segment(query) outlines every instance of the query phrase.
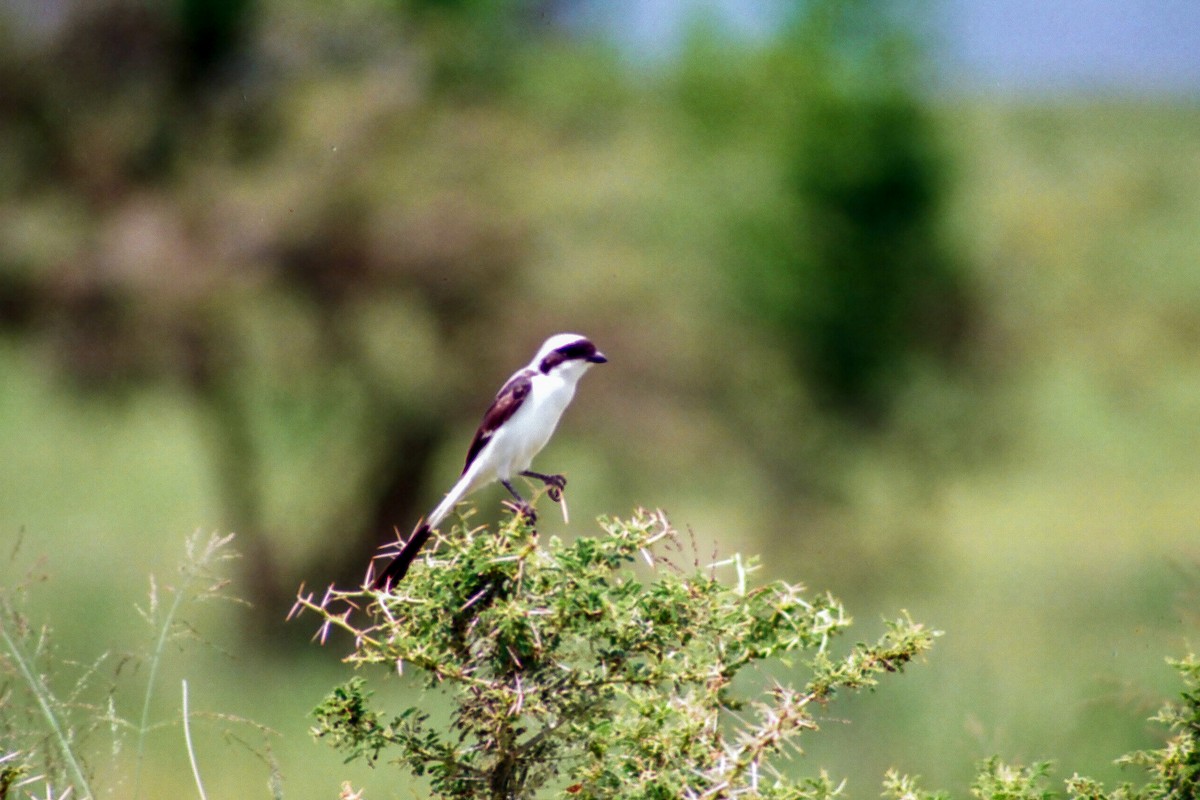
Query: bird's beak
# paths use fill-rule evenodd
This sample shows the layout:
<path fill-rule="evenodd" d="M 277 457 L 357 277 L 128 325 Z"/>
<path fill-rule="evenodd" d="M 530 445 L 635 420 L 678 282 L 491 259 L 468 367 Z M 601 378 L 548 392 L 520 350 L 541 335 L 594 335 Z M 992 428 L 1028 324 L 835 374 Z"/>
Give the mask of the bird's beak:
<path fill-rule="evenodd" d="M 589 356 L 586 360 L 591 363 L 598 364 L 607 363 L 608 359 L 602 352 L 597 351 L 593 355 Z"/>

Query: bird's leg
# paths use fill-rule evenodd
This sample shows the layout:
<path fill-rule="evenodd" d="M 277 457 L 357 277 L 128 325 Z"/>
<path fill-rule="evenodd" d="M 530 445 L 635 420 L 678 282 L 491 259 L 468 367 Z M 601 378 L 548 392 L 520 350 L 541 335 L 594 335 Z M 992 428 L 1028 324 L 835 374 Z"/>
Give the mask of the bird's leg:
<path fill-rule="evenodd" d="M 517 491 L 509 481 L 501 479 L 501 483 L 515 499 L 519 512 L 531 522 L 536 522 L 536 513 L 534 509 Z"/>
<path fill-rule="evenodd" d="M 558 474 L 545 474 L 527 470 L 520 474 L 524 476 L 541 480 L 546 486 L 549 497 L 555 502 L 560 502 L 564 490 L 567 482 L 565 476 Z"/>

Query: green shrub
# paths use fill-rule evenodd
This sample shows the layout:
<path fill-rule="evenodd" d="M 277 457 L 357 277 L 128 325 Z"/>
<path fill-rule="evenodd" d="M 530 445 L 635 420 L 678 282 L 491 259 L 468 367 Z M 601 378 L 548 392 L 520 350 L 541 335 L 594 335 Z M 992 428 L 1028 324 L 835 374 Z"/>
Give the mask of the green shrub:
<path fill-rule="evenodd" d="M 904 617 L 892 623 L 880 641 L 835 652 L 833 641 L 851 625 L 841 605 L 832 596 L 808 596 L 801 587 L 781 582 L 752 587 L 746 580 L 753 567 L 736 558 L 709 566 L 676 564 L 682 544 L 662 513 L 640 512 L 627 521 L 601 519 L 602 536 L 565 543 L 555 538 L 540 549 L 529 526 L 515 517 L 497 529 L 454 527 L 443 555 L 428 557 L 391 593 L 367 588 L 302 597 L 299 604 L 323 617 L 323 635 L 335 627 L 351 632 L 356 642 L 348 661 L 394 669 L 419 668 L 430 687 L 448 695 L 452 709 L 446 721 L 417 706 L 397 711 L 379 707 L 362 675 L 335 689 L 317 710 L 315 733 L 352 758 L 375 762 L 384 755 L 430 781 L 434 796 L 446 798 L 528 798 L 545 788 L 580 798 L 756 797 L 813 798 L 835 795 L 837 785 L 827 777 L 795 783 L 775 770 L 774 758 L 799 751 L 803 734 L 818 729 L 812 712 L 844 689 L 871 688 L 882 673 L 895 672 L 931 646 L 936 633 Z M 781 663 L 804 669 L 797 687 L 772 679 L 769 666 Z M 356 623 L 352 609 L 367 609 L 370 618 Z M 634 570 L 634 561 L 645 561 L 644 573 Z"/>

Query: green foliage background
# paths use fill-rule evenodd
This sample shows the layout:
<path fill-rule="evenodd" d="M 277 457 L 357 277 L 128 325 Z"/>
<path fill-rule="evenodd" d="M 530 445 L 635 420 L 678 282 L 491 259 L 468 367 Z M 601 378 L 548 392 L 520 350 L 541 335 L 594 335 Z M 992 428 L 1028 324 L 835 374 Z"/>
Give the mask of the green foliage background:
<path fill-rule="evenodd" d="M 237 530 L 248 568 L 236 587 L 278 628 L 285 612 L 256 597 L 264 584 L 322 583 L 314 564 L 363 564 L 369 544 L 346 547 L 388 454 L 380 429 L 430 433 L 411 505 L 427 508 L 453 477 L 484 400 L 550 331 L 578 329 L 596 338 L 613 361 L 589 377 L 541 464 L 570 475 L 572 526 L 544 517 L 547 531 L 571 537 L 582 521 L 642 504 L 663 507 L 712 551 L 762 553 L 767 576 L 834 592 L 854 611 L 868 639 L 898 607 L 946 633 L 931 659 L 874 694 L 847 699 L 794 768 L 847 776 L 853 795 L 874 794 L 888 766 L 963 794 L 979 758 L 1058 759 L 1063 769 L 1114 780 L 1116 755 L 1158 745 L 1144 717 L 1177 687 L 1163 656 L 1182 654 L 1196 629 L 1200 454 L 1200 114 L 1193 104 L 1148 99 L 1024 101 L 921 95 L 921 62 L 902 35 L 867 30 L 876 47 L 863 61 L 841 31 L 801 24 L 760 48 L 740 49 L 700 31 L 677 63 L 638 72 L 600 43 L 572 40 L 544 27 L 517 2 L 499 27 L 487 3 L 362 3 L 221 3 L 221 19 L 195 30 L 196 2 L 160 17 L 138 2 L 94 4 L 123 10 L 107 28 L 90 18 L 56 36 L 26 37 L 10 24 L 0 65 L 0 357 L 0 542 L 21 543 L 2 580 L 12 586 L 36 558 L 50 579 L 30 590 L 31 615 L 51 620 L 66 661 L 139 650 L 148 633 L 135 612 L 152 574 L 169 583 L 185 537 L 195 530 Z M 881 370 L 822 391 L 818 344 L 846 310 L 875 326 L 879 294 L 840 309 L 813 300 L 846 274 L 815 272 L 822 245 L 842 254 L 845 239 L 824 239 L 814 194 L 838 194 L 829 173 L 882 117 L 885 132 L 911 124 L 908 161 L 933 179 L 915 230 L 929 259 L 904 254 L 916 299 L 889 310 L 872 357 Z M 391 774 L 347 765 L 308 738 L 306 713 L 344 674 L 342 645 L 281 649 L 239 607 L 204 607 L 191 623 L 233 655 L 198 649 L 164 665 L 163 686 L 188 677 L 193 707 L 255 719 L 281 733 L 269 741 L 290 797 L 330 797 L 345 778 L 377 797 L 412 796 Z M 195 733 L 211 796 L 244 796 L 269 778 L 263 759 L 222 736 L 229 723 L 213 716 Z M 147 796 L 187 796 L 190 784 L 180 742 L 164 735 L 146 768 Z M 886 63 L 894 82 L 856 84 L 861 64 Z M 416 703 L 417 683 L 394 680 L 397 705 Z M 219 442 L 253 445 L 223 459 Z M 165 692 L 157 718 L 178 712 Z"/>

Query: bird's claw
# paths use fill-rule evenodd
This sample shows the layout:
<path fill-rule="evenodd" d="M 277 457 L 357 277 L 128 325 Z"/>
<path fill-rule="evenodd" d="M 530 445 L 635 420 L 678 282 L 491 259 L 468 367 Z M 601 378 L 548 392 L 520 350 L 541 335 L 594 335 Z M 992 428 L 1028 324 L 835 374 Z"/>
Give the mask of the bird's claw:
<path fill-rule="evenodd" d="M 547 475 L 545 481 L 547 489 L 547 493 L 551 500 L 557 503 L 561 501 L 567 481 L 564 475 L 559 474 Z"/>

